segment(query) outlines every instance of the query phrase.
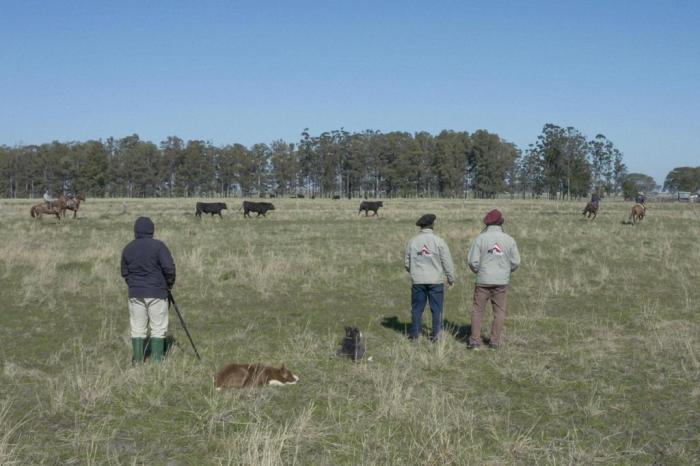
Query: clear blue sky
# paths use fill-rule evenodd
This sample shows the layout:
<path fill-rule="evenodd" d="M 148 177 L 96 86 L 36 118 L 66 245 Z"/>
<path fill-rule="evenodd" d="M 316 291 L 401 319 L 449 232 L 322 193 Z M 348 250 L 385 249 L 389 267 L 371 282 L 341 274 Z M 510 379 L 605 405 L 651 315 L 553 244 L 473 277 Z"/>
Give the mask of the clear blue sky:
<path fill-rule="evenodd" d="M 169 135 L 212 141 L 216 145 L 238 142 L 248 145 L 280 138 L 295 142 L 305 126 L 314 134 L 342 127 L 353 132 L 366 129 L 438 132 L 442 129 L 492 131 L 524 148 L 535 140 L 546 122 L 575 127 L 590 137 L 602 132 L 623 151 L 629 170 L 650 174 L 660 183 L 672 167 L 700 164 L 700 1 L 483 1 L 479 2 L 333 1 L 240 2 L 234 1 L 0 1 L 0 144 L 11 145 L 125 136 L 134 133 L 157 143 Z"/>

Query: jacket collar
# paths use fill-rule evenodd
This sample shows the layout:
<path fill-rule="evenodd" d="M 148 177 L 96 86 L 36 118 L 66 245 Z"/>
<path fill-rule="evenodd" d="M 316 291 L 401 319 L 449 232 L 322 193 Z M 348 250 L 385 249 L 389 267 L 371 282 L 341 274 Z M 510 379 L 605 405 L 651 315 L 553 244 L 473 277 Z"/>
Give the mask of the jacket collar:
<path fill-rule="evenodd" d="M 503 227 L 500 225 L 489 225 L 483 230 L 486 231 L 503 231 Z"/>
<path fill-rule="evenodd" d="M 423 228 L 419 231 L 422 233 L 433 233 L 433 229 L 431 228 Z"/>

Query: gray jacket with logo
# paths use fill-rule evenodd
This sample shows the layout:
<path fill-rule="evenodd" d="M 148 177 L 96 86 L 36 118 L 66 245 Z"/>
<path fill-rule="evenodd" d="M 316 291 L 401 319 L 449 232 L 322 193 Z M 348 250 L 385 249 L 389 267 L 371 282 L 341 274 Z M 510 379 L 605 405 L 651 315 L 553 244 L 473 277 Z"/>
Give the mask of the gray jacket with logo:
<path fill-rule="evenodd" d="M 471 246 L 468 257 L 468 264 L 471 270 L 476 273 L 476 285 L 508 285 L 510 280 L 510 274 L 517 269 L 521 262 L 520 255 L 515 240 L 504 232 L 501 226 L 491 225 L 486 228 L 474 241 Z"/>
<path fill-rule="evenodd" d="M 448 283 L 454 283 L 455 278 L 454 267 L 449 248 L 443 239 L 433 233 L 433 230 L 429 228 L 423 228 L 419 234 L 411 239 L 406 246 L 405 255 L 405 268 L 410 274 L 413 284 L 443 284 L 446 275 Z"/>

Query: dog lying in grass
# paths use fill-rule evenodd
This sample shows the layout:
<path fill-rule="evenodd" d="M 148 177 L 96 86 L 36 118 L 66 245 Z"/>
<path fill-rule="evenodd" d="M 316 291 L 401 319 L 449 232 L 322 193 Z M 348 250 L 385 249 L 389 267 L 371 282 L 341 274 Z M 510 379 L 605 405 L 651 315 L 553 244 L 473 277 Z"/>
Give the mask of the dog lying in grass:
<path fill-rule="evenodd" d="M 232 363 L 224 366 L 218 371 L 214 378 L 214 385 L 218 391 L 225 387 L 239 387 L 252 386 L 275 385 L 285 385 L 296 384 L 299 378 L 283 365 L 277 368 L 258 363 L 252 364 L 242 364 Z"/>

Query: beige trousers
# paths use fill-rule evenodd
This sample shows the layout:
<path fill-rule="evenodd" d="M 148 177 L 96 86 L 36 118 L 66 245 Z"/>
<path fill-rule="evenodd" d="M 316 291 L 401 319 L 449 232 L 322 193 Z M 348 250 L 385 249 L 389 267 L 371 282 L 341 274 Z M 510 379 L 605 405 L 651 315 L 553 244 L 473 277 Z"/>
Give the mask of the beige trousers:
<path fill-rule="evenodd" d="M 506 316 L 507 292 L 507 286 L 503 285 L 494 286 L 496 285 L 488 286 L 476 285 L 474 290 L 473 307 L 471 318 L 471 329 L 470 344 L 478 347 L 481 343 L 481 326 L 487 303 L 490 301 L 492 305 L 493 315 L 493 322 L 491 328 L 490 344 L 496 346 L 501 345 L 501 337 Z"/>
<path fill-rule="evenodd" d="M 129 298 L 129 305 L 131 332 L 131 338 L 146 338 L 148 327 L 150 327 L 150 334 L 151 338 L 164 338 L 168 327 L 168 300 L 156 298 Z"/>

